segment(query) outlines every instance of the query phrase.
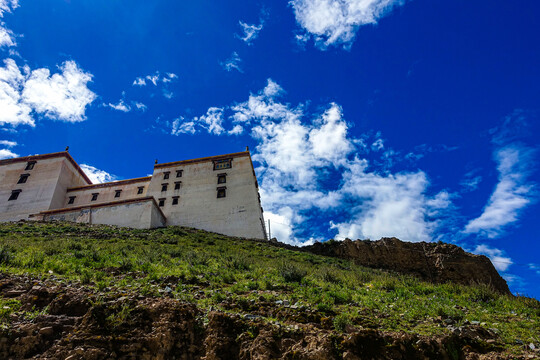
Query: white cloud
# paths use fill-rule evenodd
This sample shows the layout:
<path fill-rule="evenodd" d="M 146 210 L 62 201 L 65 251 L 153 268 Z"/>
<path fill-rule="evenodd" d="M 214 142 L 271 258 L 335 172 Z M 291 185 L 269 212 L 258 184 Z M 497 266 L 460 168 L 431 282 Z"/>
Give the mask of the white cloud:
<path fill-rule="evenodd" d="M 10 13 L 19 6 L 18 1 L 19 0 L 0 0 L 0 17 L 3 17 L 4 13 Z"/>
<path fill-rule="evenodd" d="M 243 71 L 240 66 L 241 60 L 237 52 L 233 52 L 230 57 L 230 58 L 223 62 L 221 64 L 222 67 L 229 72 L 235 70 L 241 73 L 243 73 Z"/>
<path fill-rule="evenodd" d="M 254 40 L 258 37 L 259 33 L 263 28 L 263 22 L 262 22 L 258 25 L 252 25 L 239 21 L 239 23 L 242 28 L 243 34 L 241 35 L 237 35 L 237 37 L 249 45 L 251 45 Z"/>
<path fill-rule="evenodd" d="M 4 62 L 5 66 L 0 69 L 0 107 L 3 111 L 0 111 L 0 125 L 8 124 L 13 126 L 22 125 L 27 125 L 34 126 L 34 120 L 30 115 L 32 111 L 31 106 L 23 101 L 21 94 L 24 88 L 27 75 L 30 70 L 28 67 L 24 67 L 25 74 L 23 75 L 13 59 L 6 59 Z"/>
<path fill-rule="evenodd" d="M 378 20 L 385 15 L 395 7 L 404 4 L 405 0 L 292 0 L 289 2 L 293 7 L 296 19 L 298 23 L 305 31 L 305 35 L 297 35 L 297 37 L 305 42 L 307 33 L 312 37 L 317 45 L 324 48 L 330 45 L 342 44 L 346 47 L 350 46 L 359 27 L 369 24 L 376 24 Z"/>
<path fill-rule="evenodd" d="M 5 146 L 9 148 L 17 146 L 17 142 L 5 140 L 0 140 L 0 145 L 1 145 Z"/>
<path fill-rule="evenodd" d="M 7 149 L 0 149 L 0 160 L 12 158 L 18 157 L 19 155 Z"/>
<path fill-rule="evenodd" d="M 136 108 L 141 111 L 144 112 L 146 111 L 148 107 L 143 103 L 139 102 L 135 102 L 133 103 Z"/>
<path fill-rule="evenodd" d="M 12 31 L 4 27 L 2 22 L 0 22 L 0 48 L 5 47 L 9 47 L 16 46 L 16 42 L 14 38 L 14 35 Z"/>
<path fill-rule="evenodd" d="M 51 75 L 50 70 L 45 68 L 37 69 L 31 72 L 26 80 L 21 95 L 22 101 L 36 111 L 52 119 L 60 120 L 70 122 L 79 122 L 86 119 L 85 112 L 88 105 L 93 102 L 96 96 L 92 91 L 88 89 L 87 85 L 92 79 L 92 75 L 80 69 L 74 61 L 66 61 L 59 68 L 62 72 Z"/>
<path fill-rule="evenodd" d="M 126 112 L 126 113 L 131 111 L 131 107 L 127 104 L 125 102 L 122 98 L 117 104 L 111 104 L 113 103 L 106 104 L 104 105 L 118 111 Z"/>
<path fill-rule="evenodd" d="M 483 178 L 479 175 L 477 175 L 478 171 L 479 170 L 472 170 L 464 175 L 464 177 L 460 184 L 463 189 L 464 192 L 471 192 L 477 190 Z"/>
<path fill-rule="evenodd" d="M 498 149 L 495 153 L 495 160 L 497 164 L 497 169 L 499 173 L 499 181 L 496 187 L 482 213 L 479 217 L 470 221 L 466 226 L 464 232 L 467 233 L 477 233 L 492 238 L 496 237 L 503 232 L 504 227 L 518 220 L 518 216 L 521 210 L 530 204 L 535 193 L 533 184 L 528 181 L 532 154 L 531 150 L 519 144 L 513 144 Z"/>
<path fill-rule="evenodd" d="M 118 179 L 115 175 L 110 174 L 105 171 L 98 169 L 97 168 L 90 165 L 85 164 L 81 164 L 80 166 L 81 168 L 92 182 L 94 184 L 114 181 Z"/>
<path fill-rule="evenodd" d="M 531 263 L 527 266 L 529 266 L 529 269 L 535 271 L 537 275 L 540 275 L 540 266 L 536 264 L 532 263 Z"/>
<path fill-rule="evenodd" d="M 409 241 L 430 241 L 447 210 L 452 208 L 451 195 L 444 191 L 434 195 L 428 195 L 429 181 L 425 173 L 420 171 L 391 174 L 386 164 L 381 171 L 376 171 L 376 162 L 371 162 L 358 156 L 367 149 L 364 139 L 351 137 L 341 107 L 334 103 L 328 104 L 326 109 L 309 121 L 303 105 L 294 107 L 278 100 L 285 91 L 275 82 L 268 78 L 267 86 L 257 93 L 250 95 L 247 101 L 224 108 L 210 108 L 205 115 L 188 120 L 181 117 L 173 121 L 172 134 L 204 132 L 216 134 L 233 134 L 246 130 L 258 143 L 253 154 L 253 160 L 260 165 L 256 170 L 259 176 L 261 201 L 265 209 L 265 217 L 276 223 L 273 232 L 280 241 L 296 244 L 300 241 L 296 234 L 310 232 L 310 211 L 325 214 L 341 214 L 341 222 L 315 225 L 336 229 L 339 237 L 358 238 L 362 237 L 379 238 L 383 236 L 396 236 Z M 389 163 L 393 153 L 389 148 L 384 154 L 378 153 L 384 164 Z"/>
<path fill-rule="evenodd" d="M 163 76 L 158 70 L 153 74 L 144 76 L 136 78 L 132 84 L 134 86 L 147 86 L 147 81 L 151 83 L 155 86 L 157 86 L 161 83 L 166 84 L 178 79 L 178 75 L 171 73 L 167 73 Z"/>
<path fill-rule="evenodd" d="M 476 247 L 473 253 L 480 255 L 485 255 L 490 259 L 494 266 L 498 271 L 505 272 L 513 263 L 510 257 L 504 257 L 504 253 L 501 249 L 491 248 L 485 244 L 481 244 Z"/>

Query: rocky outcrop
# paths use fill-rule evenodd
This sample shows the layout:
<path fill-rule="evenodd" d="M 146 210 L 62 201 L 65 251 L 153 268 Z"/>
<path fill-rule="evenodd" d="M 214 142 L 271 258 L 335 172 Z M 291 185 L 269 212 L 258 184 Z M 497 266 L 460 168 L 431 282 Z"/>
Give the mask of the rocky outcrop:
<path fill-rule="evenodd" d="M 12 314 L 9 322 L 4 322 L 0 328 L 0 359 L 59 359 L 74 360 L 123 359 L 244 360 L 297 359 L 301 360 L 422 359 L 527 359 L 538 355 L 531 352 L 518 356 L 503 354 L 499 334 L 478 325 L 467 324 L 440 336 L 422 336 L 397 332 L 385 332 L 370 328 L 353 328 L 340 332 L 315 323 L 297 323 L 293 321 L 273 322 L 258 316 L 236 312 L 208 310 L 168 297 L 148 297 L 135 293 L 93 293 L 80 284 L 62 283 L 50 280 L 43 281 L 22 276 L 4 276 L 0 277 L 0 296 L 17 299 L 23 307 L 30 307 L 38 312 L 35 317 Z M 45 308 L 53 310 L 46 314 L 40 313 Z"/>
<path fill-rule="evenodd" d="M 468 253 L 458 246 L 444 243 L 430 243 L 422 242 L 418 243 L 404 242 L 396 238 L 383 238 L 377 241 L 360 240 L 329 241 L 302 248 L 306 251 L 321 255 L 337 257 L 351 260 L 360 265 L 373 268 L 384 269 L 417 276 L 424 280 L 437 283 L 453 282 L 466 285 L 483 284 L 489 285 L 502 294 L 511 294 L 506 282 L 498 273 L 489 259 L 485 256 Z"/>

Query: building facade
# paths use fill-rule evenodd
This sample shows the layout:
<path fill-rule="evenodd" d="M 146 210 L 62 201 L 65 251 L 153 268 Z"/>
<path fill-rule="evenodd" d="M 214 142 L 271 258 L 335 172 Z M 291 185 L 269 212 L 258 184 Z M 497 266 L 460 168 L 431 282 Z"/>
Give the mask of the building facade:
<path fill-rule="evenodd" d="M 249 151 L 175 162 L 155 164 L 152 176 L 98 184 L 93 184 L 67 151 L 63 152 L 10 159 L 0 161 L 0 221 L 35 220 L 61 220 L 87 223 L 115 225 L 136 228 L 153 228 L 171 225 L 187 226 L 232 236 L 260 239 L 266 239 L 263 212 L 258 191 L 258 185 Z"/>

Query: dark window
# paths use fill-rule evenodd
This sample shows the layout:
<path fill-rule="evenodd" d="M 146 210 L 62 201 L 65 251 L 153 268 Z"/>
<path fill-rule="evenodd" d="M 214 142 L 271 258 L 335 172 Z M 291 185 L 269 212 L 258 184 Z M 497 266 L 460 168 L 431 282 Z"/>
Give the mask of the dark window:
<path fill-rule="evenodd" d="M 158 202 L 159 207 L 163 207 L 165 204 L 165 198 L 161 198 L 160 200 L 159 198 L 159 204 Z"/>
<path fill-rule="evenodd" d="M 162 184 L 162 186 L 161 191 L 163 192 L 167 191 L 168 185 L 169 184 Z"/>
<path fill-rule="evenodd" d="M 137 195 L 138 194 L 143 194 L 144 188 L 145 187 L 138 187 Z"/>
<path fill-rule="evenodd" d="M 122 190 L 115 190 L 115 198 L 119 198 L 121 195 Z"/>
<path fill-rule="evenodd" d="M 21 190 L 13 190 L 8 200 L 8 201 L 17 200 L 18 197 L 21 192 Z"/>
<path fill-rule="evenodd" d="M 26 166 L 25 170 L 32 170 L 34 167 L 36 163 L 36 161 L 29 161 Z"/>
<path fill-rule="evenodd" d="M 68 204 L 74 204 L 74 203 L 76 196 L 70 196 L 68 202 Z"/>
<path fill-rule="evenodd" d="M 31 175 L 27 174 L 24 174 L 20 175 L 20 177 L 18 181 L 18 184 L 26 183 L 28 179 L 28 177 Z"/>
<path fill-rule="evenodd" d="M 231 168 L 231 163 L 232 159 L 226 159 L 222 160 L 218 160 L 214 161 L 214 170 L 218 170 Z"/>
<path fill-rule="evenodd" d="M 172 200 L 172 205 L 177 205 L 179 201 L 179 197 L 173 197 Z"/>
<path fill-rule="evenodd" d="M 226 187 L 221 187 L 217 188 L 217 198 L 222 198 L 226 197 Z"/>
<path fill-rule="evenodd" d="M 177 178 L 182 177 L 183 173 L 183 170 L 177 170 L 176 172 L 176 176 Z"/>
<path fill-rule="evenodd" d="M 179 190 L 181 186 L 181 182 L 175 182 L 175 188 L 173 189 L 178 190 Z"/>
<path fill-rule="evenodd" d="M 226 183 L 226 174 L 219 174 L 218 176 L 218 180 L 217 182 L 218 184 L 222 184 Z"/>
<path fill-rule="evenodd" d="M 93 193 L 92 196 L 91 201 L 96 201 L 98 198 L 99 193 Z"/>
<path fill-rule="evenodd" d="M 166 179 L 169 179 L 170 173 L 171 172 L 164 172 L 164 177 L 162 178 Z"/>

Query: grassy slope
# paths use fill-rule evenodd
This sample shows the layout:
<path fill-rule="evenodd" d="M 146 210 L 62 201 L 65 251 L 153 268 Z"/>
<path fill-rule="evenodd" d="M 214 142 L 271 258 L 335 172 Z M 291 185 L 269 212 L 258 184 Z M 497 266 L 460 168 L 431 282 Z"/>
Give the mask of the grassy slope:
<path fill-rule="evenodd" d="M 202 308 L 219 308 L 227 311 L 262 314 L 269 321 L 290 322 L 287 312 L 257 312 L 257 303 L 275 303 L 277 307 L 291 305 L 295 308 L 317 310 L 315 318 L 305 319 L 295 317 L 295 321 L 316 321 L 340 331 L 352 327 L 374 328 L 387 331 L 402 331 L 427 335 L 448 334 L 452 328 L 468 322 L 480 322 L 483 327 L 495 329 L 500 334 L 501 344 L 509 350 L 518 352 L 521 347 L 516 342 L 540 344 L 540 303 L 534 299 L 498 295 L 485 286 L 469 287 L 452 284 L 438 285 L 422 282 L 412 277 L 364 268 L 348 261 L 287 250 L 264 243 L 232 238 L 196 230 L 176 227 L 154 230 L 133 230 L 102 226 L 90 226 L 70 224 L 16 223 L 12 224 L 0 224 L 0 272 L 57 278 L 61 281 L 75 280 L 94 288 L 96 292 L 137 292 L 149 296 L 173 296 L 178 299 L 195 303 Z M 12 312 L 18 311 L 17 300 L 0 298 L 0 322 L 6 325 Z M 29 311 L 28 316 L 36 316 Z"/>

